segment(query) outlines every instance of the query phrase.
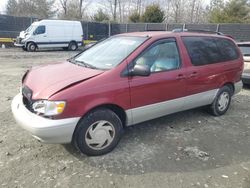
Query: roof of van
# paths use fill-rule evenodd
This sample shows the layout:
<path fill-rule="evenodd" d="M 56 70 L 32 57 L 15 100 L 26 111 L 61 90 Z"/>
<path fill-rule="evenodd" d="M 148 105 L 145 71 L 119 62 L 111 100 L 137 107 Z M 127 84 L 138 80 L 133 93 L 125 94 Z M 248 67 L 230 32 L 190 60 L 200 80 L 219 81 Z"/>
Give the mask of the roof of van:
<path fill-rule="evenodd" d="M 43 22 L 50 23 L 80 23 L 80 21 L 65 20 L 59 20 L 47 19 L 43 19 L 45 20 L 41 20 L 36 23 L 40 22 L 38 23 L 45 23 Z"/>

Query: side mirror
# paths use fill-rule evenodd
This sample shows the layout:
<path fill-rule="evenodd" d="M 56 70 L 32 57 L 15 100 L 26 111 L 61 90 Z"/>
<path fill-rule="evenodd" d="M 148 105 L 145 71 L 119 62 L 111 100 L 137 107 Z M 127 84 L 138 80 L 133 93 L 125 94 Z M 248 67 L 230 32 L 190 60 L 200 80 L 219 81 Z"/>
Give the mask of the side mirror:
<path fill-rule="evenodd" d="M 151 72 L 149 66 L 145 65 L 135 65 L 134 67 L 130 72 L 130 76 L 149 76 Z"/>

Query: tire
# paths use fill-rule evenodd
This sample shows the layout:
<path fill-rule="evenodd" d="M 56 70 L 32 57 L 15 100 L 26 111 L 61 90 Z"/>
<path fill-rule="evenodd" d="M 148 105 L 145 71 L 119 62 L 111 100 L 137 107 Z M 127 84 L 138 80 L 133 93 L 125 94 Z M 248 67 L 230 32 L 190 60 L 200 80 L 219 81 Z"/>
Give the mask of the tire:
<path fill-rule="evenodd" d="M 104 108 L 100 108 L 89 113 L 80 120 L 74 133 L 73 140 L 72 140 L 76 148 L 82 153 L 91 156 L 96 156 L 105 154 L 113 150 L 119 142 L 123 132 L 123 126 L 121 121 L 119 117 L 112 111 L 108 109 Z"/>
<path fill-rule="evenodd" d="M 224 115 L 227 111 L 230 105 L 231 101 L 231 100 L 233 93 L 232 89 L 228 86 L 223 86 L 218 92 L 216 97 L 213 102 L 210 106 L 209 112 L 213 115 L 215 116 L 219 116 Z"/>
<path fill-rule="evenodd" d="M 32 52 L 36 51 L 37 47 L 35 43 L 31 42 L 29 43 L 28 43 L 27 47 L 27 51 Z"/>
<path fill-rule="evenodd" d="M 24 46 L 22 46 L 23 51 L 27 51 L 27 48 Z"/>
<path fill-rule="evenodd" d="M 74 51 L 78 49 L 78 46 L 76 42 L 70 42 L 68 46 L 68 50 Z"/>

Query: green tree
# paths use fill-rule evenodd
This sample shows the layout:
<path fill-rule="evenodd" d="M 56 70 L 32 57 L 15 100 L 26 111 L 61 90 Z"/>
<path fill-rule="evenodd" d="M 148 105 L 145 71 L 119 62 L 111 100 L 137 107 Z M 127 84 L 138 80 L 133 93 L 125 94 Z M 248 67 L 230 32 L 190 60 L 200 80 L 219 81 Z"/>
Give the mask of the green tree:
<path fill-rule="evenodd" d="M 217 8 L 213 8 L 210 13 L 210 17 L 209 19 L 211 23 L 249 23 L 250 21 L 250 17 L 249 10 L 250 12 L 250 7 L 247 0 L 229 0 L 223 7 Z"/>
<path fill-rule="evenodd" d="M 221 20 L 224 20 L 224 15 L 223 11 L 224 7 L 224 1 L 222 0 L 211 0 L 210 5 L 209 21 L 212 23 L 221 23 Z"/>
<path fill-rule="evenodd" d="M 109 15 L 103 12 L 102 9 L 98 9 L 97 13 L 95 14 L 94 15 L 92 19 L 97 22 L 99 22 L 108 21 L 109 19 Z"/>
<path fill-rule="evenodd" d="M 135 23 L 140 22 L 140 18 L 141 20 L 140 15 L 138 12 L 135 12 L 133 13 L 129 16 L 129 21 Z"/>
<path fill-rule="evenodd" d="M 232 0 L 228 2 L 228 3 L 225 7 L 224 14 L 225 12 L 225 18 L 224 22 L 231 23 L 245 23 L 250 21 L 250 13 L 249 15 L 250 8 L 247 2 L 249 1 L 245 0 Z"/>
<path fill-rule="evenodd" d="M 142 16 L 142 21 L 148 23 L 160 23 L 164 21 L 165 17 L 164 11 L 162 10 L 158 4 L 155 4 L 147 6 L 145 11 L 143 15 Z"/>

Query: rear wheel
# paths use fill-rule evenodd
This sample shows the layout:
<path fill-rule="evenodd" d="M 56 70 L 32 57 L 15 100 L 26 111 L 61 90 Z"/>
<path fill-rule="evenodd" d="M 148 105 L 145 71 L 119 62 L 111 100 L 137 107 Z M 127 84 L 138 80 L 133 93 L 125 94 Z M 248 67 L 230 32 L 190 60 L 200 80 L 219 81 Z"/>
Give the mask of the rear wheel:
<path fill-rule="evenodd" d="M 32 52 L 36 51 L 37 47 L 35 43 L 31 42 L 29 43 L 28 43 L 27 47 L 27 51 Z"/>
<path fill-rule="evenodd" d="M 76 42 L 70 42 L 68 48 L 69 50 L 73 51 L 77 50 L 78 46 Z"/>
<path fill-rule="evenodd" d="M 210 106 L 210 113 L 215 116 L 220 116 L 226 113 L 229 107 L 231 102 L 231 98 L 233 93 L 232 89 L 228 86 L 223 86 L 219 91 L 215 99 L 211 105 Z"/>
<path fill-rule="evenodd" d="M 119 141 L 123 132 L 123 128 L 122 123 L 119 117 L 112 111 L 105 108 L 101 108 L 89 113 L 80 121 L 76 129 L 74 134 L 73 141 L 77 149 L 79 149 L 81 153 L 92 156 L 102 155 L 107 153 L 111 151 L 115 148 Z"/>

